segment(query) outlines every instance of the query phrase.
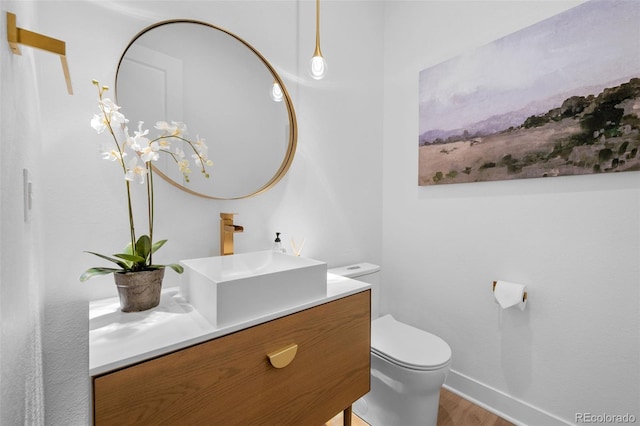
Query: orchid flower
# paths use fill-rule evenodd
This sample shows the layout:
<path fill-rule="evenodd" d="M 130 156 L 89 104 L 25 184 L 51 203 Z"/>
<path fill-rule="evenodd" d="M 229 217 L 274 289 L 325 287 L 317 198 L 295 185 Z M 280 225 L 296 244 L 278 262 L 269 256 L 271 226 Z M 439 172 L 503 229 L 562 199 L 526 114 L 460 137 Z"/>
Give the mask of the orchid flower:
<path fill-rule="evenodd" d="M 128 121 L 123 114 L 119 112 L 120 106 L 116 105 L 110 98 L 106 98 L 100 101 L 101 107 L 104 112 L 105 119 L 112 125 L 122 124 L 126 124 Z"/>
<path fill-rule="evenodd" d="M 159 130 L 166 134 L 171 134 L 172 130 L 171 126 L 166 122 L 164 121 L 158 121 L 154 127 Z"/>
<path fill-rule="evenodd" d="M 106 160 L 116 161 L 116 160 L 122 163 L 123 159 L 128 154 L 125 152 L 120 153 L 122 152 L 113 149 L 108 151 L 103 152 L 102 156 L 104 156 L 102 158 Z"/>
<path fill-rule="evenodd" d="M 182 172 L 186 180 L 189 181 L 188 177 L 187 175 L 193 172 L 192 171 L 189 167 L 189 163 L 188 160 L 184 159 L 179 161 L 178 162 L 179 170 Z"/>
<path fill-rule="evenodd" d="M 193 172 L 190 168 L 189 160 L 185 159 L 185 153 L 180 147 L 176 147 L 173 156 L 177 163 L 179 169 L 182 174 L 186 182 L 191 182 L 188 175 Z"/>
<path fill-rule="evenodd" d="M 147 171 L 145 167 L 137 165 L 137 157 L 133 157 L 129 162 L 127 166 L 127 171 L 125 174 L 125 179 L 128 181 L 133 181 L 137 178 L 140 183 L 144 184 Z"/>
<path fill-rule="evenodd" d="M 157 121 L 155 128 L 163 132 L 163 136 L 177 137 L 181 137 L 182 135 L 186 133 L 186 126 L 184 123 L 172 121 L 171 125 L 165 121 Z"/>
<path fill-rule="evenodd" d="M 166 138 L 159 138 L 157 141 L 159 148 L 161 151 L 170 152 L 171 145 L 168 139 Z"/>
<path fill-rule="evenodd" d="M 145 147 L 142 148 L 139 152 L 142 160 L 146 163 L 152 161 L 157 161 L 159 158 L 159 146 L 158 142 L 154 141 L 149 144 Z"/>
<path fill-rule="evenodd" d="M 206 154 L 193 154 L 192 157 L 194 160 L 195 164 L 201 168 L 203 168 L 206 166 L 212 166 L 213 164 L 212 160 L 207 159 Z"/>
<path fill-rule="evenodd" d="M 208 147 L 205 143 L 205 139 L 199 137 L 199 135 L 196 135 L 196 140 L 194 143 L 195 148 L 199 151 L 197 152 L 205 153 L 208 151 Z"/>
<path fill-rule="evenodd" d="M 95 113 L 91 121 L 91 127 L 95 129 L 98 134 L 102 133 L 107 127 L 107 122 L 104 115 L 103 114 L 99 115 Z"/>
<path fill-rule="evenodd" d="M 139 120 L 138 126 L 138 130 L 134 132 L 134 136 L 132 137 L 127 134 L 127 143 L 134 151 L 138 152 L 140 151 L 149 144 L 149 139 L 145 137 L 149 132 L 148 129 L 144 130 L 142 128 L 143 122 Z"/>

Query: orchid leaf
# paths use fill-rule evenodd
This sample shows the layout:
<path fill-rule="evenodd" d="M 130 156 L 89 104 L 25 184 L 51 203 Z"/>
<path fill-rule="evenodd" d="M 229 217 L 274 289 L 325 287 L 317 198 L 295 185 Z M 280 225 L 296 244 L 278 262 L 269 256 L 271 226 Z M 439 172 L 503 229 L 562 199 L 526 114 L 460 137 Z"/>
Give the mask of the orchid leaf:
<path fill-rule="evenodd" d="M 123 269 L 129 269 L 130 267 L 127 263 L 121 260 L 117 259 L 97 253 L 88 251 L 86 252 L 89 253 L 109 261 L 114 263 L 121 267 Z"/>
<path fill-rule="evenodd" d="M 120 271 L 120 269 L 100 267 L 95 267 L 87 270 L 80 276 L 80 281 L 82 282 L 86 281 L 91 278 L 98 275 L 104 275 Z"/>
<path fill-rule="evenodd" d="M 151 241 L 148 235 L 143 235 L 137 240 L 135 250 L 135 255 L 142 257 L 143 261 L 147 259 L 151 251 Z"/>
<path fill-rule="evenodd" d="M 123 253 L 132 255 L 134 254 L 132 248 L 132 244 L 130 243 L 129 242 L 123 250 Z"/>
<path fill-rule="evenodd" d="M 180 274 L 184 272 L 184 268 L 179 264 L 169 264 L 167 265 L 153 265 L 149 266 L 149 269 L 172 268 L 171 269 Z"/>
<path fill-rule="evenodd" d="M 151 252 L 154 253 L 164 245 L 167 241 L 166 239 L 164 240 L 158 241 L 155 243 L 153 245 Z"/>
<path fill-rule="evenodd" d="M 181 274 L 184 272 L 184 268 L 181 265 L 177 264 L 169 264 L 165 266 L 168 267 L 174 270 L 176 273 Z"/>
<path fill-rule="evenodd" d="M 117 257 L 128 261 L 134 263 L 140 264 L 144 264 L 146 259 L 140 256 L 123 253 L 118 253 L 120 254 L 115 254 L 113 255 Z"/>

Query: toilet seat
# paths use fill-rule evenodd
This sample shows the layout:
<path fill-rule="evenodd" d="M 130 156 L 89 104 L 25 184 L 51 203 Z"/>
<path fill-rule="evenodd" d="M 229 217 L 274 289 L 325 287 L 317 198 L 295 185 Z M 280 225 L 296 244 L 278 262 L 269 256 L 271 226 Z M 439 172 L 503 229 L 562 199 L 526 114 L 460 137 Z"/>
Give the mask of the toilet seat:
<path fill-rule="evenodd" d="M 451 350 L 448 344 L 441 338 L 425 331 L 396 320 L 389 314 L 371 321 L 371 349 L 372 353 L 390 362 L 409 369 L 424 371 L 437 370 L 449 364 L 451 357 Z"/>

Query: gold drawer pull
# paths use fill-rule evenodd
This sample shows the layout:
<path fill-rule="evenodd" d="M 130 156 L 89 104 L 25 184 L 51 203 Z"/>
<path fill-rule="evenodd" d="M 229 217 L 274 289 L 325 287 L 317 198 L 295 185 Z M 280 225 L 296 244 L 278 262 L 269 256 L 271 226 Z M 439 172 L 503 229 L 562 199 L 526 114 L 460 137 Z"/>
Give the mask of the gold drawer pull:
<path fill-rule="evenodd" d="M 290 364 L 296 356 L 298 345 L 296 344 L 291 344 L 286 347 L 268 354 L 266 355 L 269 359 L 271 364 L 276 368 L 283 368 Z"/>

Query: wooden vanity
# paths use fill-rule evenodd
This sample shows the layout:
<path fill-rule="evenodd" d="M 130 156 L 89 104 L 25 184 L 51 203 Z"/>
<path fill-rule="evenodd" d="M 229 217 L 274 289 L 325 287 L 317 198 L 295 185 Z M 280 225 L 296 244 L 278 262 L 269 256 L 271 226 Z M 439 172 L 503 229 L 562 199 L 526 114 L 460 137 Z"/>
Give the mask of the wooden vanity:
<path fill-rule="evenodd" d="M 257 319 L 245 327 L 241 325 L 227 330 L 210 330 L 195 338 L 186 338 L 185 347 L 175 343 L 167 345 L 165 354 L 161 348 L 148 352 L 157 355 L 147 358 L 139 355 L 120 362 L 92 366 L 93 404 L 93 419 L 94 425 L 272 425 L 322 425 L 341 411 L 349 410 L 352 403 L 369 391 L 370 365 L 370 291 L 367 285 L 349 279 L 355 285 L 345 294 L 328 292 L 327 300 L 322 300 L 273 318 Z M 92 337 L 92 350 L 105 345 L 104 331 Z M 296 353 L 290 363 L 278 361 L 278 357 L 286 356 Z M 126 323 L 128 328 L 135 329 L 134 321 Z M 105 324 L 105 315 L 96 316 Z"/>

